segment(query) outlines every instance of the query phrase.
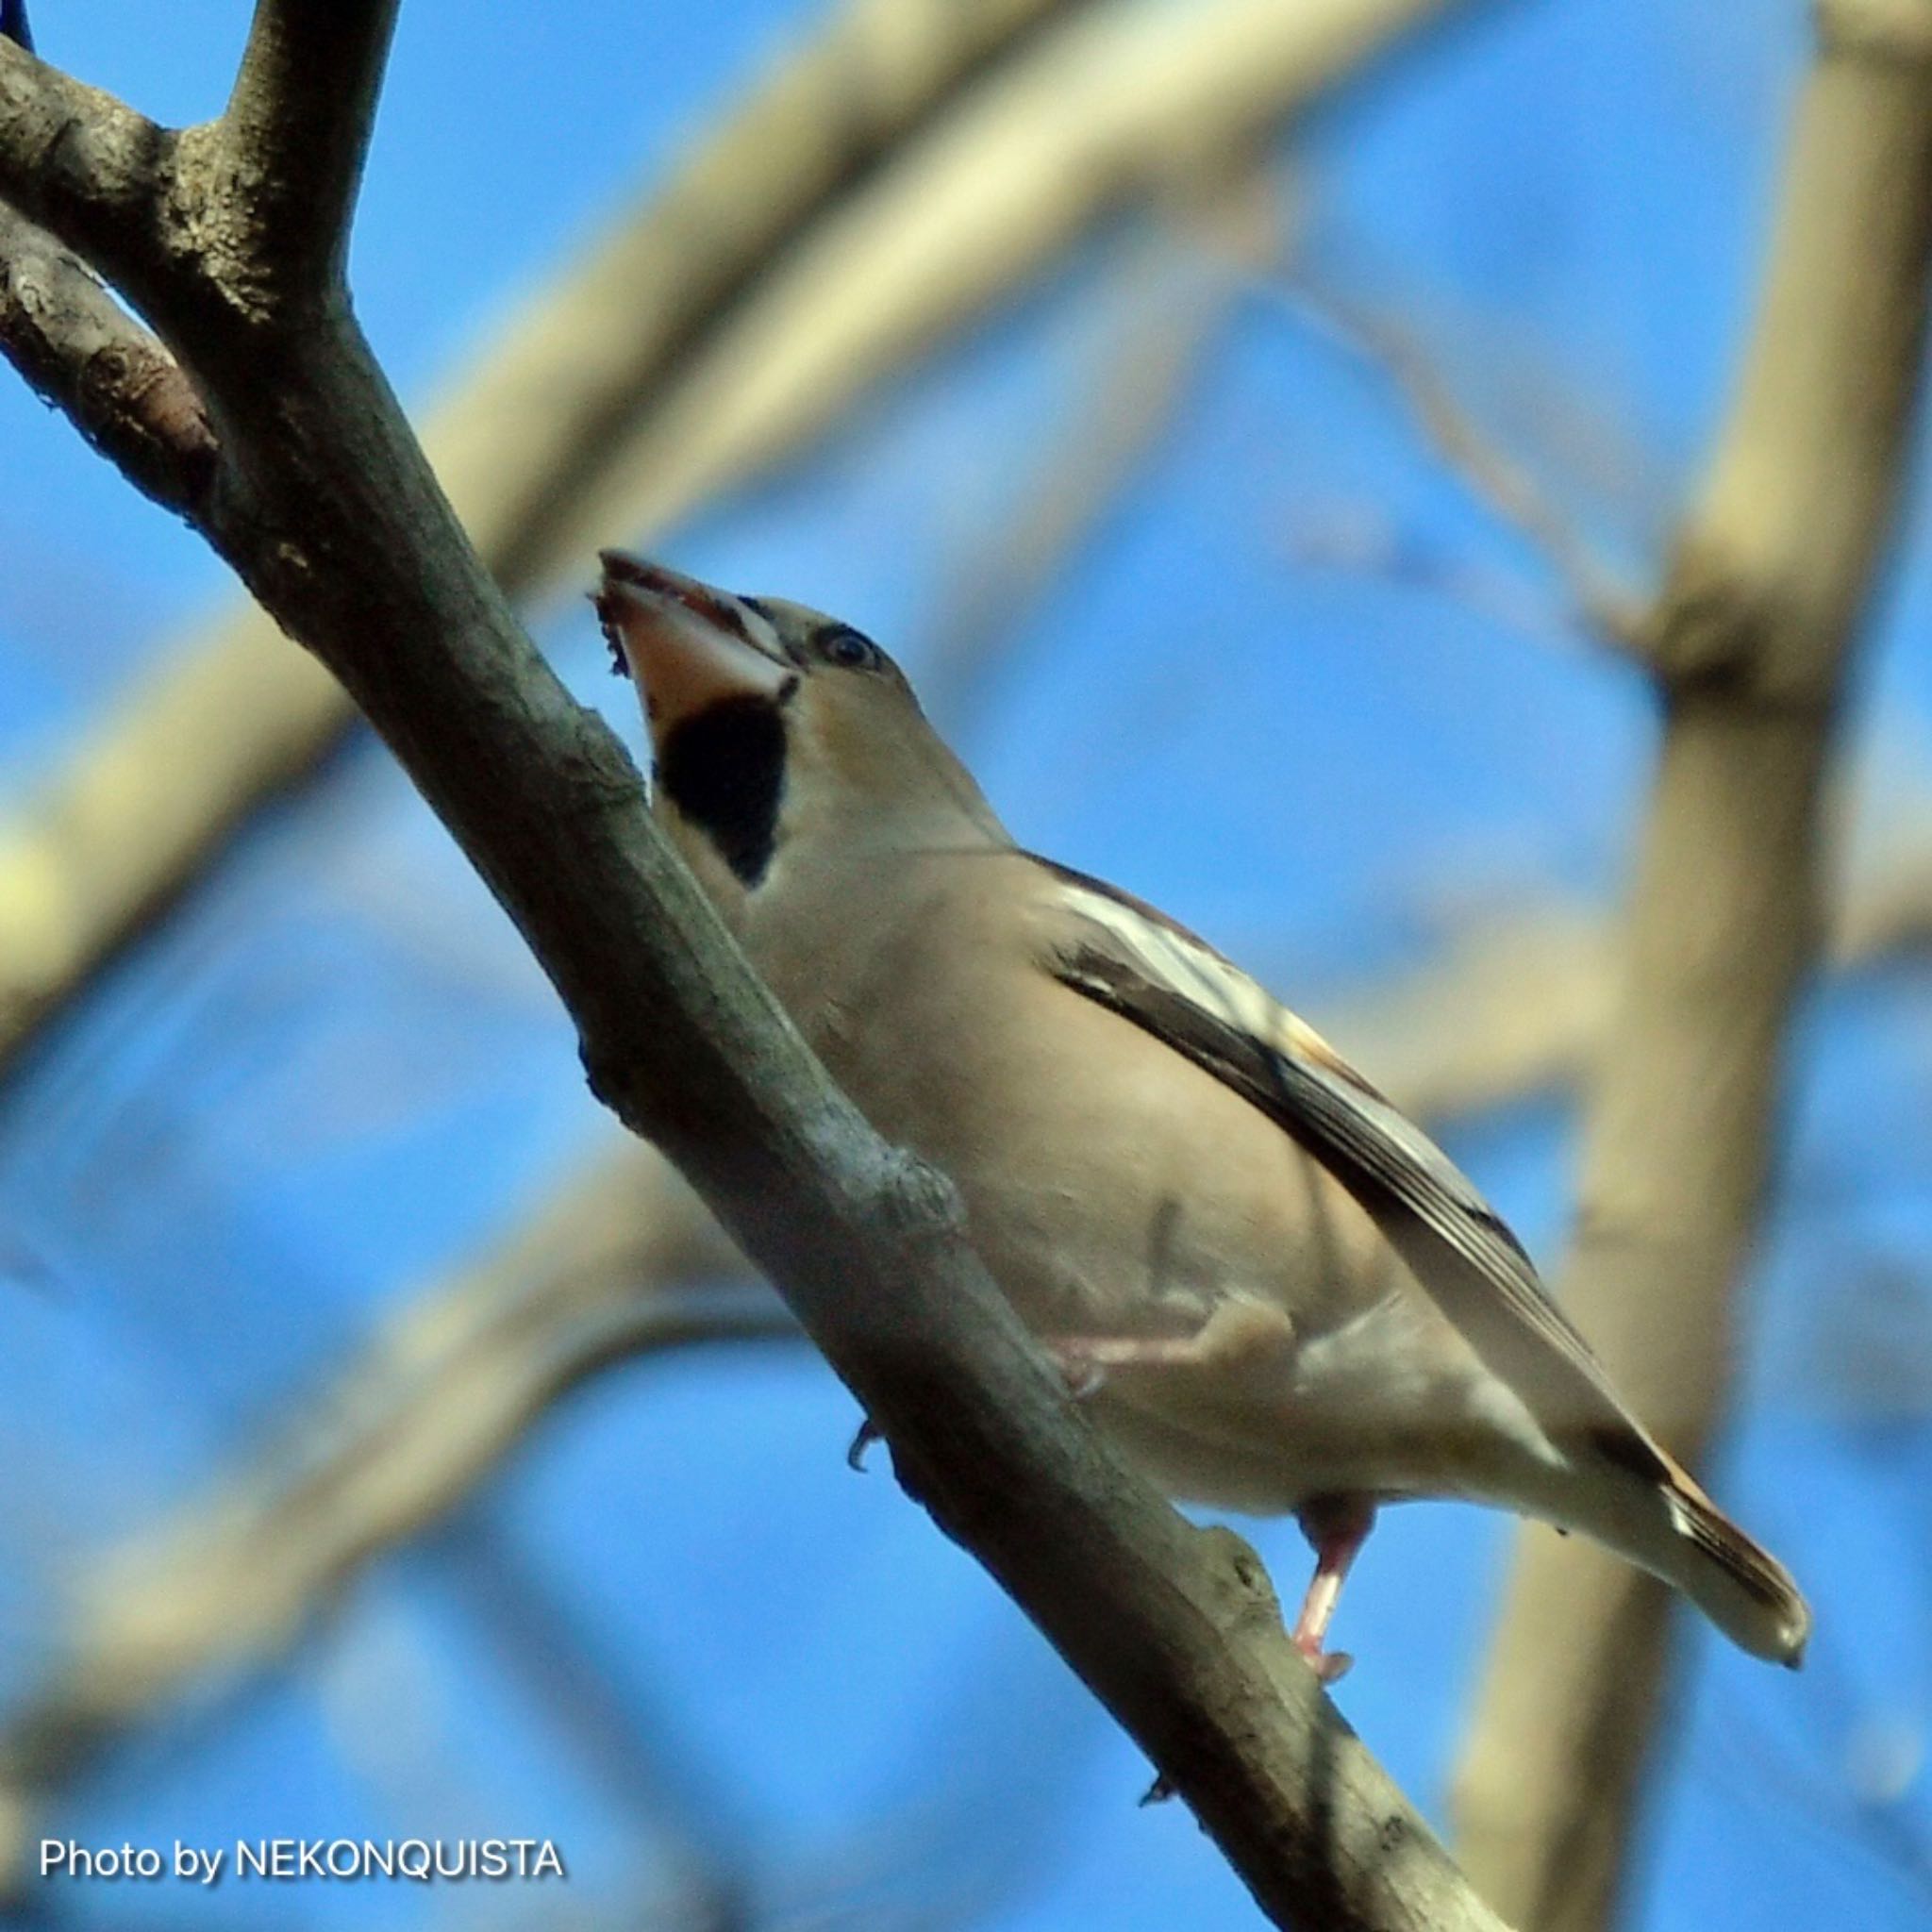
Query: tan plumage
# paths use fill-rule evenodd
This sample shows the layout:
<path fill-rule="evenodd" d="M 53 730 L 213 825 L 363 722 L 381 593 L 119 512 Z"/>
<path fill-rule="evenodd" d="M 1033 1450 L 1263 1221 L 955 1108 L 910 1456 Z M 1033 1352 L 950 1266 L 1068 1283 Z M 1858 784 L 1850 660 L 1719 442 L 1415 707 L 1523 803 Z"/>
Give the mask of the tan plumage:
<path fill-rule="evenodd" d="M 1018 849 L 885 656 L 850 627 L 793 604 L 738 597 L 608 552 L 598 607 L 612 643 L 645 692 L 656 758 L 656 808 L 752 958 L 828 1066 L 880 1130 L 944 1167 L 962 1190 L 974 1241 L 993 1274 L 1124 1444 L 1174 1494 L 1246 1511 L 1299 1513 L 1323 1559 L 1297 1633 L 1314 1662 L 1341 1579 L 1380 1501 L 1420 1495 L 1482 1499 L 1585 1532 L 1681 1589 L 1747 1651 L 1794 1664 L 1808 1634 L 1809 1611 L 1784 1569 L 1725 1519 L 1629 1413 L 1508 1231 L 1443 1155 L 1313 1032 L 1228 961 L 1150 907 Z"/>

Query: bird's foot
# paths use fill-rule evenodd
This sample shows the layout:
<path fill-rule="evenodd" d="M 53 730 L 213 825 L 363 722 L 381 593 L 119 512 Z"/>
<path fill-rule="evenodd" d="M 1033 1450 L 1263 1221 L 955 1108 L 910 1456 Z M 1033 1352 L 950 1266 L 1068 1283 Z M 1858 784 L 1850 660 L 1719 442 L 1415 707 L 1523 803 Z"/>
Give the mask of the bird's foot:
<path fill-rule="evenodd" d="M 1312 1498 L 1296 1513 L 1301 1528 L 1316 1552 L 1318 1562 L 1291 1638 L 1324 1687 L 1334 1685 L 1347 1673 L 1354 1660 L 1349 1654 L 1324 1651 L 1324 1641 L 1349 1570 L 1373 1528 L 1376 1511 L 1371 1499 L 1357 1495 L 1330 1495 Z"/>
<path fill-rule="evenodd" d="M 1296 1335 L 1288 1312 L 1265 1303 L 1230 1299 L 1220 1304 L 1194 1334 L 1184 1336 L 1061 1336 L 1046 1338 L 1044 1344 L 1076 1400 L 1097 1392 L 1112 1371 L 1165 1370 L 1215 1373 L 1251 1369 L 1263 1362 L 1277 1362 L 1293 1349 Z"/>

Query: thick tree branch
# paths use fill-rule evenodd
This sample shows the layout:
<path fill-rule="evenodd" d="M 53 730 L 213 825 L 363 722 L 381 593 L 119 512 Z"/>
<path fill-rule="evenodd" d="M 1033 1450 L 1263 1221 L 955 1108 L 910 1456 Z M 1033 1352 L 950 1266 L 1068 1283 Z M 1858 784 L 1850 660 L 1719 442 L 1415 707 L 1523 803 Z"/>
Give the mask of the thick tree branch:
<path fill-rule="evenodd" d="M 1186 8 L 1152 42 L 1134 8 L 1093 42 L 1123 87 L 1065 91 L 1068 53 L 1050 29 L 1078 0 L 912 0 L 890 9 L 855 0 L 553 292 L 539 299 L 430 420 L 424 437 L 441 481 L 500 585 L 517 599 L 552 590 L 595 546 L 654 516 L 680 515 L 826 425 L 825 396 L 854 396 L 996 299 L 1037 262 L 1037 225 L 1013 214 L 1050 205 L 1063 242 L 1131 196 L 1166 193 L 1174 167 L 1266 125 L 1256 87 L 1278 118 L 1449 0 L 1331 0 L 1295 10 L 1222 0 L 1200 11 L 1213 58 L 1196 62 L 1190 115 L 1172 116 L 1162 64 L 1191 28 Z M 272 625 L 249 610 L 138 683 L 53 782 L 0 830 L 0 1063 L 212 855 L 257 805 L 311 771 L 348 726 L 354 707 L 311 658 L 273 649 Z M 908 248 L 932 241 L 929 196 L 967 209 L 981 244 L 948 268 L 949 308 L 934 311 L 931 275 L 903 273 Z M 1079 115 L 1105 122 L 1108 169 L 1088 167 Z M 790 375 L 758 382 L 757 409 L 742 408 L 739 373 L 775 361 Z"/>
<path fill-rule="evenodd" d="M 0 196 L 30 220 L 47 227 L 113 280 L 139 279 L 158 258 L 162 200 L 175 138 L 107 92 L 88 87 L 37 58 L 14 38 L 0 38 Z"/>
<path fill-rule="evenodd" d="M 1822 8 L 1820 51 L 1799 104 L 1761 308 L 1734 403 L 1700 498 L 1684 525 L 1648 640 L 1665 707 L 1665 733 L 1632 891 L 1623 992 L 1589 1112 L 1569 1302 L 1638 1409 L 1694 1462 L 1714 1430 L 1729 1381 L 1731 1292 L 1749 1254 L 1774 1158 L 1788 1024 L 1818 959 L 1824 861 L 1821 804 L 1852 648 L 1895 516 L 1923 367 L 1932 247 L 1932 8 L 1841 4 Z M 1663 1587 L 1595 1551 L 1524 1535 L 1457 1785 L 1456 1806 L 1470 1868 L 1507 1911 L 1548 1932 L 1593 1932 L 1612 1921 L 1664 1684 L 1671 1618 Z"/>
<path fill-rule="evenodd" d="M 1118 1458 L 1077 1410 L 964 1241 L 958 1198 L 944 1179 L 880 1141 L 818 1066 L 658 833 L 623 748 L 558 686 L 469 548 L 342 299 L 256 315 L 247 357 L 225 356 L 213 305 L 233 267 L 196 238 L 169 234 L 166 275 L 146 268 L 144 302 L 206 390 L 237 485 L 214 506 L 206 532 L 263 603 L 350 691 L 515 921 L 573 1014 L 594 1088 L 628 1125 L 660 1143 L 786 1299 L 888 1438 L 906 1487 L 996 1575 L 1154 1757 L 1275 1921 L 1366 1928 L 1495 1924 L 1331 1707 L 1288 1640 L 1265 1575 L 1239 1540 L 1190 1527 Z M 87 247 L 86 222 L 62 238 Z"/>

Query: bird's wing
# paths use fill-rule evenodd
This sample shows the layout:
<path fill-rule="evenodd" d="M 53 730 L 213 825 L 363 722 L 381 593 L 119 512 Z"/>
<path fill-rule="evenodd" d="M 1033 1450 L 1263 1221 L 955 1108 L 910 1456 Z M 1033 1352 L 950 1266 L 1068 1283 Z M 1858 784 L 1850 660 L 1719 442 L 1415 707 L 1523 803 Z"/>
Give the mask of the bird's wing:
<path fill-rule="evenodd" d="M 1035 858 L 1056 882 L 1046 917 L 1045 965 L 1065 985 L 1144 1029 L 1242 1095 L 1324 1165 L 1376 1220 L 1421 1284 L 1486 1365 L 1520 1396 L 1554 1440 L 1589 1448 L 1641 1475 L 1670 1482 L 1677 1468 L 1624 1408 L 1587 1342 L 1548 1295 L 1522 1245 L 1468 1180 L 1431 1141 L 1309 1027 L 1205 942 L 1152 908 L 1083 874 Z"/>

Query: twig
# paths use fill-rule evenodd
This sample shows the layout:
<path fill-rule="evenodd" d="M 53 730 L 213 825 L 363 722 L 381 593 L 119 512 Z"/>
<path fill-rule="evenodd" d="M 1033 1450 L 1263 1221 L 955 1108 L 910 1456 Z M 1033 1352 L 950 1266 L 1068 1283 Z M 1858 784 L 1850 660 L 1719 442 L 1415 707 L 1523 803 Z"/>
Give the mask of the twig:
<path fill-rule="evenodd" d="M 1760 311 L 1735 400 L 1648 631 L 1667 723 L 1629 908 L 1624 983 L 1589 1111 L 1569 1303 L 1641 1412 L 1694 1459 L 1714 1431 L 1727 1388 L 1732 1293 L 1750 1249 L 1774 1154 L 1786 1033 L 1819 958 L 1824 862 L 1821 807 L 1852 647 L 1891 531 L 1916 410 L 1932 263 L 1932 12 L 1850 1 L 1820 9 L 1820 50 L 1799 104 Z M 1456 1808 L 1470 1866 L 1509 1912 L 1549 1932 L 1593 1932 L 1612 1918 L 1664 1686 L 1671 1622 L 1663 1587 L 1575 1542 L 1524 1538 L 1457 1786 Z"/>
<path fill-rule="evenodd" d="M 934 595 L 919 684 L 927 708 L 950 734 L 970 734 L 973 709 L 995 681 L 996 662 L 1024 614 L 1091 537 L 1167 429 L 1255 257 L 1278 245 L 1279 199 L 1255 161 L 1228 159 L 1201 182 L 1188 185 L 1145 237 L 1135 237 L 1118 274 L 1120 314 L 1095 356 L 1096 368 L 1069 402 L 1064 421 L 1019 480 L 992 528 L 975 532 Z"/>
<path fill-rule="evenodd" d="M 622 747 L 556 682 L 464 540 L 338 288 L 291 298 L 219 192 L 225 139 L 152 142 L 127 204 L 134 242 L 114 236 L 92 184 L 43 179 L 19 142 L 73 108 L 72 89 L 0 42 L 0 185 L 70 243 L 128 262 L 141 277 L 140 303 L 201 382 L 222 437 L 224 482 L 203 529 L 268 608 L 348 688 L 520 928 L 574 1018 L 593 1088 L 627 1125 L 662 1146 L 785 1298 L 891 1442 L 901 1481 L 1002 1583 L 1151 1756 L 1274 1922 L 1371 1928 L 1495 1925 L 1423 1824 L 1336 1714 L 1288 1639 L 1265 1574 L 1239 1539 L 1189 1526 L 1095 1433 L 964 1241 L 958 1196 L 941 1176 L 878 1139 L 815 1062 L 661 837 Z M 358 40 L 389 19 L 380 0 L 337 0 Z M 59 152 L 125 160 L 107 135 L 59 142 Z M 345 119 L 367 121 L 371 91 L 350 89 L 337 102 Z M 330 156 L 357 149 L 361 133 L 347 128 L 318 143 Z M 114 107 L 102 122 L 110 134 L 135 117 Z M 171 212 L 152 236 L 141 225 L 158 206 Z"/>
<path fill-rule="evenodd" d="M 1637 648 L 1644 614 L 1524 466 L 1487 432 L 1461 402 L 1416 337 L 1393 318 L 1300 275 L 1280 291 L 1283 300 L 1298 314 L 1384 372 L 1404 398 L 1423 433 L 1443 462 L 1540 556 L 1570 600 L 1579 620 L 1598 638 L 1625 649 Z"/>

